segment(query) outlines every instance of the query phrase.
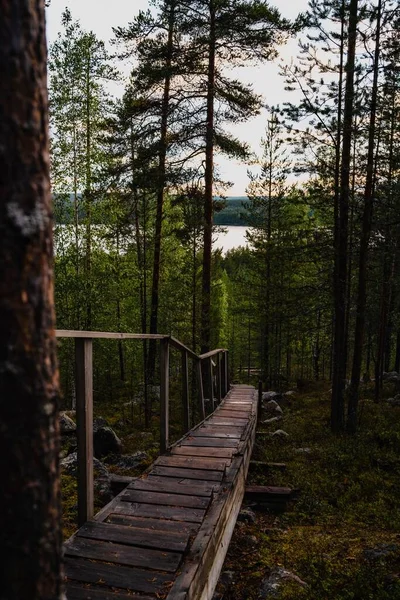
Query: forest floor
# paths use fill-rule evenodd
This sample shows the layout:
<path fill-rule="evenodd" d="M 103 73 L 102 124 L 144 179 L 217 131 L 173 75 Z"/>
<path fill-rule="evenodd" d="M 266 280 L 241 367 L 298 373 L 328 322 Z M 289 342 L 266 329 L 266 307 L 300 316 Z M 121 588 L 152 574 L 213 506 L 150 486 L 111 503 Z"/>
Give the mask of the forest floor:
<path fill-rule="evenodd" d="M 290 406 L 283 408 L 283 420 L 268 430 L 282 429 L 290 435 L 286 438 L 277 440 L 258 435 L 253 460 L 287 463 L 286 471 L 267 471 L 249 474 L 248 484 L 286 486 L 300 489 L 297 499 L 289 502 L 284 511 L 255 511 L 255 523 L 238 522 L 227 555 L 215 598 L 226 600 L 251 600 L 271 598 L 282 600 L 400 600 L 400 407 L 393 407 L 383 401 L 379 406 L 367 398 L 361 402 L 359 432 L 357 436 L 333 435 L 329 428 L 330 394 L 322 388 L 317 391 L 295 396 Z M 290 579 L 282 586 L 268 585 L 268 579 L 284 568 L 302 580 Z"/>

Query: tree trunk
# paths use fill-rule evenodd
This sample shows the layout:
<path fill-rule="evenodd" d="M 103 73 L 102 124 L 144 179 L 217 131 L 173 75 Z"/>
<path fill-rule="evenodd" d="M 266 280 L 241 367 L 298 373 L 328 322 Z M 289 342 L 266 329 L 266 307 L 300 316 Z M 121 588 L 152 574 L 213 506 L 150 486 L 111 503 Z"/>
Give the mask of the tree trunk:
<path fill-rule="evenodd" d="M 158 316 L 161 250 L 162 228 L 164 205 L 164 198 L 166 179 L 167 134 L 170 98 L 171 70 L 173 48 L 173 40 L 175 21 L 175 0 L 169 0 L 168 38 L 166 52 L 165 71 L 165 75 L 161 115 L 161 122 L 158 161 L 158 176 L 157 199 L 153 267 L 149 330 L 150 334 L 154 334 L 158 333 Z M 153 339 L 149 344 L 147 371 L 150 380 L 153 380 L 155 371 L 156 351 L 157 342 Z"/>
<path fill-rule="evenodd" d="M 348 43 L 344 108 L 343 120 L 342 157 L 340 177 L 339 211 L 338 218 L 338 230 L 335 251 L 334 280 L 334 297 L 335 323 L 333 353 L 333 371 L 331 413 L 331 428 L 335 432 L 341 431 L 344 427 L 344 395 L 346 372 L 346 364 L 345 351 L 346 347 L 345 332 L 347 261 L 348 224 L 350 184 L 351 145 L 353 121 L 354 87 L 355 56 L 357 32 L 358 0 L 351 0 L 350 5 L 348 35 Z"/>
<path fill-rule="evenodd" d="M 214 110 L 215 88 L 215 68 L 216 38 L 215 23 L 216 17 L 215 13 L 214 0 L 210 0 L 209 4 L 210 16 L 210 24 L 208 54 L 207 104 L 206 144 L 205 169 L 204 225 L 203 254 L 202 291 L 201 320 L 201 352 L 204 353 L 210 351 L 211 327 L 211 267 L 212 245 L 213 205 L 214 154 Z"/>
<path fill-rule="evenodd" d="M 58 402 L 58 375 L 54 329 L 52 215 L 49 176 L 45 20 L 43 0 L 0 0 L 0 78 L 1 82 L 0 103 L 0 350 L 0 477 L 2 489 L 0 504 L 0 546 L 2 559 L 1 597 L 8 600 L 54 600 L 62 597 L 60 514 L 58 462 L 59 445 Z"/>
<path fill-rule="evenodd" d="M 368 149 L 366 179 L 364 195 L 364 206 L 362 228 L 360 244 L 358 284 L 357 307 L 354 343 L 354 349 L 351 382 L 349 392 L 347 429 L 354 434 L 357 427 L 357 414 L 359 394 L 359 386 L 361 373 L 363 341 L 364 337 L 366 300 L 368 249 L 372 223 L 374 180 L 374 154 L 376 123 L 376 118 L 380 45 L 381 5 L 381 0 L 379 0 L 378 5 L 375 46 L 373 82 L 371 101 L 368 143 Z"/>

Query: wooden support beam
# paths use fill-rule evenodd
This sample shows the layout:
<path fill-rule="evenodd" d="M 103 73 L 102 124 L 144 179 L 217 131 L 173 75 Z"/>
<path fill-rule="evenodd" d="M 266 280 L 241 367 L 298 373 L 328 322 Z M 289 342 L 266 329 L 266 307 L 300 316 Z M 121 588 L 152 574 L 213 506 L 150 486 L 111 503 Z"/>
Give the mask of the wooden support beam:
<path fill-rule="evenodd" d="M 218 403 L 220 404 L 222 399 L 222 395 L 221 374 L 221 361 L 222 355 L 221 353 L 217 355 L 217 393 Z"/>
<path fill-rule="evenodd" d="M 198 390 L 199 398 L 200 412 L 201 420 L 205 420 L 205 413 L 204 392 L 203 388 L 202 369 L 202 362 L 200 358 L 196 362 L 196 373 Z"/>
<path fill-rule="evenodd" d="M 169 445 L 169 338 L 163 338 L 160 343 L 160 452 L 165 453 Z"/>
<path fill-rule="evenodd" d="M 184 428 L 185 434 L 190 428 L 190 407 L 189 384 L 188 361 L 188 355 L 187 351 L 182 351 L 182 383 L 183 405 Z"/>
<path fill-rule="evenodd" d="M 215 410 L 214 399 L 214 395 L 213 374 L 213 362 L 212 357 L 209 357 L 208 362 L 209 360 L 209 374 L 208 372 L 209 378 L 209 393 L 210 397 L 211 405 L 213 408 L 213 410 Z"/>
<path fill-rule="evenodd" d="M 92 340 L 84 338 L 75 338 L 75 376 L 76 398 L 77 438 L 78 473 L 78 526 L 82 525 L 89 520 L 93 518 L 94 512 L 93 481 L 93 375 Z"/>
<path fill-rule="evenodd" d="M 225 367 L 226 387 L 226 394 L 229 392 L 230 388 L 229 368 L 229 354 L 228 350 L 225 350 L 224 356 L 225 362 Z"/>

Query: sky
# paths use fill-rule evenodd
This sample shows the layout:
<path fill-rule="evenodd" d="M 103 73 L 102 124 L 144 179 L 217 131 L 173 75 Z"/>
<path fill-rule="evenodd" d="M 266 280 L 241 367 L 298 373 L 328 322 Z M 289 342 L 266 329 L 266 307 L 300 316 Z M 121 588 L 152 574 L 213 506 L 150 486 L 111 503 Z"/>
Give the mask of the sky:
<path fill-rule="evenodd" d="M 148 0 L 52 0 L 47 11 L 47 31 L 48 45 L 53 42 L 61 28 L 60 22 L 62 13 L 67 6 L 70 10 L 74 19 L 80 20 L 83 29 L 92 31 L 101 39 L 107 42 L 112 38 L 112 27 L 123 26 L 133 19 L 139 10 L 148 8 Z M 266 104 L 272 106 L 295 98 L 294 93 L 284 91 L 284 78 L 279 75 L 279 61 L 284 60 L 286 64 L 297 55 L 297 39 L 292 39 L 286 45 L 279 49 L 280 57 L 273 62 L 266 63 L 261 66 L 237 69 L 234 75 L 246 82 L 252 83 L 254 90 L 258 93 L 263 95 Z M 225 193 L 230 196 L 244 196 L 248 181 L 247 173 L 249 166 L 217 155 L 216 163 L 222 179 L 233 182 L 233 186 Z M 264 133 L 268 114 L 264 109 L 260 115 L 245 123 L 237 124 L 231 127 L 232 133 L 249 144 L 256 154 L 260 156 L 260 141 Z M 306 11 L 308 0 L 276 0 L 272 5 L 276 6 L 284 17 L 295 18 L 300 11 Z M 122 85 L 120 90 L 112 90 L 116 93 L 122 92 Z"/>

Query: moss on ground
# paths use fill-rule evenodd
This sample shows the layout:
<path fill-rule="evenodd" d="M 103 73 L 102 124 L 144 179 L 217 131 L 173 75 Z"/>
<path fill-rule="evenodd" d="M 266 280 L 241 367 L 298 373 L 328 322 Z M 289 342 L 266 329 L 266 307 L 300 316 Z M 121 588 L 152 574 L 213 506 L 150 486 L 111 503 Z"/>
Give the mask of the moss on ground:
<path fill-rule="evenodd" d="M 290 407 L 284 408 L 284 419 L 278 426 L 289 434 L 289 438 L 280 441 L 259 436 L 253 456 L 255 460 L 270 462 L 286 462 L 286 471 L 271 471 L 249 475 L 248 483 L 264 485 L 281 485 L 301 489 L 298 498 L 288 504 L 286 511 L 280 514 L 258 512 L 256 523 L 251 525 L 238 522 L 223 569 L 235 571 L 235 584 L 227 588 L 218 587 L 225 600 L 250 600 L 258 598 L 261 581 L 277 566 L 282 566 L 294 573 L 308 584 L 304 589 L 297 584 L 286 584 L 278 597 L 282 600 L 400 600 L 400 408 L 391 407 L 385 403 L 378 405 L 367 399 L 360 406 L 361 421 L 359 433 L 354 437 L 333 435 L 329 429 L 329 393 L 321 391 L 296 396 Z M 371 557 L 367 550 L 383 546 L 381 557 Z M 246 548 L 250 536 L 256 536 L 258 541 Z M 296 452 L 300 447 L 310 451 Z"/>

